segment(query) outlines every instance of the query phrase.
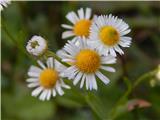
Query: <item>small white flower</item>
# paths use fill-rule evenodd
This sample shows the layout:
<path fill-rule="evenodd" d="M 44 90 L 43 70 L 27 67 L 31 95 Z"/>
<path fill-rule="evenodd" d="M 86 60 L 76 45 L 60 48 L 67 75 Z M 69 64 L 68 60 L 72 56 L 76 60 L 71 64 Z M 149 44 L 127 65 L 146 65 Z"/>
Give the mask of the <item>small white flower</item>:
<path fill-rule="evenodd" d="M 32 40 L 29 40 L 27 45 L 26 48 L 29 53 L 35 56 L 39 56 L 43 54 L 47 49 L 47 43 L 45 39 L 40 36 L 35 35 L 30 39 Z"/>
<path fill-rule="evenodd" d="M 67 14 L 66 17 L 73 25 L 72 26 L 70 25 L 62 24 L 62 27 L 68 29 L 68 30 L 62 33 L 62 37 L 63 39 L 74 36 L 73 40 L 76 40 L 77 37 L 83 37 L 83 36 L 87 38 L 89 37 L 89 31 L 92 21 L 90 18 L 91 16 L 91 10 L 90 8 L 86 8 L 86 9 L 85 13 L 83 8 L 80 8 L 78 11 L 78 15 L 74 12 L 72 11 Z"/>
<path fill-rule="evenodd" d="M 80 81 L 81 81 L 80 86 L 81 89 L 84 85 L 86 82 L 86 89 L 92 90 L 93 89 L 97 90 L 97 87 L 96 76 L 103 82 L 106 84 L 108 84 L 110 80 L 105 76 L 104 76 L 100 70 L 103 70 L 111 72 L 115 72 L 115 69 L 109 66 L 106 66 L 106 64 L 112 64 L 116 62 L 116 58 L 110 55 L 106 56 L 103 56 L 97 51 L 93 48 L 87 44 L 86 40 L 79 38 L 80 39 L 81 39 L 78 46 L 73 43 L 73 41 L 68 41 L 68 43 L 64 46 L 63 50 L 65 50 L 65 51 L 60 53 L 62 58 L 62 61 L 69 63 L 71 66 L 64 70 L 63 72 L 64 76 L 70 78 L 68 79 L 73 79 L 73 84 L 75 85 Z"/>
<path fill-rule="evenodd" d="M 32 65 L 29 70 L 28 73 L 28 74 L 30 78 L 27 79 L 28 85 L 28 87 L 35 87 L 35 88 L 32 93 L 32 97 L 33 96 L 37 97 L 36 96 L 40 95 L 39 98 L 41 101 L 48 100 L 52 97 L 51 96 L 55 97 L 58 92 L 59 95 L 63 95 L 64 94 L 64 90 L 63 92 L 62 88 L 70 89 L 70 86 L 66 85 L 63 80 L 60 74 L 62 69 L 63 71 L 65 68 L 65 66 L 62 66 L 60 67 L 55 64 L 61 64 L 57 62 L 59 61 L 54 60 L 51 56 L 49 59 L 48 57 L 46 64 L 48 65 L 46 66 L 40 61 L 38 61 L 38 65 L 39 64 L 41 68 Z"/>
<path fill-rule="evenodd" d="M 96 47 L 96 49 L 104 55 L 108 55 L 109 53 L 114 56 L 116 56 L 116 52 L 118 52 L 120 54 L 124 54 L 124 53 L 120 47 L 129 47 L 131 43 L 131 37 L 124 36 L 127 34 L 131 31 L 129 28 L 128 24 L 126 24 L 123 20 L 113 16 L 111 14 L 108 16 L 99 16 L 96 21 L 95 19 L 91 26 L 90 33 L 90 41 L 88 42 L 92 42 L 89 44 L 94 44 L 92 45 Z"/>
<path fill-rule="evenodd" d="M 0 0 L 0 11 L 2 11 L 4 7 L 5 7 L 9 6 L 7 5 L 10 4 L 11 0 Z"/>

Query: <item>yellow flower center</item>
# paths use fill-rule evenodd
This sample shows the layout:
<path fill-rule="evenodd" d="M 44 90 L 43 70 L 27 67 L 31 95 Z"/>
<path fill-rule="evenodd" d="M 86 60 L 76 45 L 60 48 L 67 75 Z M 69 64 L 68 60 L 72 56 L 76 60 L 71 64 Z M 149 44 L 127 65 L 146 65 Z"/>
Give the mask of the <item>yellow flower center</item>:
<path fill-rule="evenodd" d="M 83 19 L 79 21 L 75 24 L 74 29 L 74 33 L 78 36 L 83 36 L 88 37 L 89 35 L 89 29 L 91 25 L 91 22 L 92 21 Z"/>
<path fill-rule="evenodd" d="M 40 79 L 39 77 L 40 81 L 40 84 L 45 88 L 51 88 L 55 85 L 57 80 L 59 79 L 58 72 L 56 70 L 52 69 L 48 69 L 50 68 L 43 70 L 40 74 Z"/>
<path fill-rule="evenodd" d="M 111 26 L 104 26 L 106 27 L 102 27 L 99 33 L 99 36 L 102 42 L 107 45 L 110 46 L 115 45 L 119 40 L 119 34 L 116 29 Z"/>
<path fill-rule="evenodd" d="M 83 49 L 85 50 L 81 50 L 76 57 L 76 61 L 75 64 L 79 69 L 81 71 L 85 73 L 92 73 L 96 71 L 97 71 L 97 70 L 100 66 L 100 57 L 97 52 L 94 51 L 89 49 Z"/>

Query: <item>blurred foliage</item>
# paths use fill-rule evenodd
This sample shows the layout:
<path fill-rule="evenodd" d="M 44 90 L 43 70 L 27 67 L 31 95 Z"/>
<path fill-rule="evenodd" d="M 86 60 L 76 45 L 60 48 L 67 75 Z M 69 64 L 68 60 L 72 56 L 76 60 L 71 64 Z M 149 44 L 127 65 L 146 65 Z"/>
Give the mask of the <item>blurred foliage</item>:
<path fill-rule="evenodd" d="M 80 2 L 76 1 L 56 2 L 17 2 L 13 1 L 9 6 L 2 11 L 1 16 L 2 29 L 1 34 L 1 68 L 2 72 L 1 76 L 2 100 L 2 119 L 7 120 L 51 120 L 97 120 L 105 118 L 110 118 L 109 113 L 121 96 L 126 92 L 127 88 L 126 88 L 123 80 L 124 76 L 128 76 L 131 83 L 134 83 L 137 78 L 157 67 L 160 62 L 160 2 L 92 2 Z M 61 34 L 64 30 L 59 26 L 63 23 L 70 23 L 66 20 L 65 16 L 69 11 L 76 10 L 81 7 L 89 7 L 93 9 L 93 13 L 98 15 L 103 14 L 112 14 L 124 19 L 130 26 L 133 31 L 129 34 L 133 39 L 131 47 L 125 51 L 125 55 L 121 57 L 118 55 L 118 63 L 115 65 L 117 72 L 113 74 L 106 73 L 111 80 L 111 84 L 106 86 L 97 80 L 99 88 L 98 91 L 88 92 L 79 89 L 78 86 L 74 87 L 71 82 L 68 83 L 72 86 L 72 90 L 65 90 L 66 94 L 62 97 L 57 97 L 52 99 L 48 102 L 42 102 L 30 95 L 31 91 L 26 85 L 25 79 L 27 78 L 26 72 L 31 64 L 35 63 L 35 59 L 28 55 L 25 50 L 25 46 L 28 39 L 33 35 L 37 34 L 42 36 L 48 40 L 49 48 L 55 52 L 59 49 L 62 48 L 66 41 L 61 39 Z M 120 104 L 116 110 L 117 120 L 160 120 L 160 86 L 150 87 L 149 81 L 153 78 L 152 77 L 148 77 L 141 83 L 139 84 L 123 102 L 123 104 Z M 130 112 L 126 108 L 126 104 L 130 98 L 137 98 L 144 99 L 150 102 L 152 106 L 147 108 L 136 109 Z"/>

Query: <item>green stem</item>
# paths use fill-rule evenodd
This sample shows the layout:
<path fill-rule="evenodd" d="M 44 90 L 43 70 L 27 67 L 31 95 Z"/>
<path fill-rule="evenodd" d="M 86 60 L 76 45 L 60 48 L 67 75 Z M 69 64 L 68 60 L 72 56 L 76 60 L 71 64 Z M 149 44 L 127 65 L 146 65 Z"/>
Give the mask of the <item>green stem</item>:
<path fill-rule="evenodd" d="M 61 58 L 57 56 L 54 52 L 50 51 L 47 51 L 46 56 L 49 57 L 53 57 L 62 64 L 68 67 L 71 66 L 65 62 L 63 62 Z"/>
<path fill-rule="evenodd" d="M 137 79 L 133 85 L 132 89 L 133 89 L 138 86 L 141 82 L 147 78 L 152 76 L 155 75 L 158 70 L 157 68 L 149 72 L 144 74 Z"/>
<path fill-rule="evenodd" d="M 106 113 L 104 107 L 103 103 L 102 102 L 99 98 L 99 97 L 94 94 L 90 92 L 86 92 L 84 96 L 86 102 L 89 106 L 92 111 L 97 115 L 98 118 L 99 116 L 99 119 L 104 120 L 106 120 L 107 117 L 105 113 Z"/>
<path fill-rule="evenodd" d="M 35 60 L 28 54 L 27 53 L 24 48 L 21 44 L 20 45 L 18 41 L 17 43 L 17 40 L 13 37 L 12 33 L 11 35 L 7 28 L 5 24 L 4 19 L 2 23 L 1 21 L 2 24 L 2 28 L 4 29 L 2 29 L 6 34 L 9 38 L 19 50 L 19 51 L 23 52 L 23 54 L 27 55 L 30 59 L 31 57 L 32 62 L 35 63 Z"/>
<path fill-rule="evenodd" d="M 157 68 L 149 72 L 144 74 L 137 79 L 133 85 L 132 87 L 131 84 L 126 83 L 128 84 L 128 88 L 126 92 L 124 94 L 118 101 L 113 109 L 112 108 L 111 114 L 111 118 L 114 119 L 116 118 L 115 114 L 116 110 L 118 107 L 119 106 L 123 103 L 126 98 L 127 100 L 127 98 L 134 89 L 143 81 L 147 78 L 148 78 L 155 75 L 158 69 Z M 125 79 L 127 78 L 123 78 Z M 126 81 L 128 80 L 124 80 Z"/>

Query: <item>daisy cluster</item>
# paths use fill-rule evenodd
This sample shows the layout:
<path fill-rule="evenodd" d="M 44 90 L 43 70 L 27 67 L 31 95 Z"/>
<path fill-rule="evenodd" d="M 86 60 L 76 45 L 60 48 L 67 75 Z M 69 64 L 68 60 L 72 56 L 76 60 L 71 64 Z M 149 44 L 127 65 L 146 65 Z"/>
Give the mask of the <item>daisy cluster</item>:
<path fill-rule="evenodd" d="M 131 31 L 130 29 L 127 23 L 126 23 L 121 19 L 116 16 L 111 15 L 103 15 L 99 16 L 95 15 L 94 16 L 90 13 L 92 12 L 90 8 L 85 9 L 81 8 L 76 13 L 72 11 L 67 14 L 66 17 L 71 23 L 71 25 L 63 24 L 62 25 L 63 28 L 66 29 L 62 34 L 62 39 L 69 39 L 65 45 L 62 49 L 57 51 L 56 55 L 54 54 L 52 58 L 47 56 L 48 51 L 48 46 L 46 40 L 40 36 L 35 35 L 29 41 L 26 47 L 27 51 L 31 54 L 39 59 L 44 57 L 46 62 L 38 61 L 39 67 L 32 65 L 29 69 L 28 74 L 29 78 L 27 79 L 28 87 L 35 88 L 32 93 L 32 96 L 39 96 L 39 100 L 48 100 L 52 97 L 56 96 L 57 94 L 61 95 L 65 94 L 63 88 L 70 89 L 70 86 L 65 83 L 64 79 L 70 80 L 73 82 L 73 86 L 79 84 L 80 88 L 84 87 L 88 90 L 98 90 L 97 80 L 103 81 L 102 82 L 107 85 L 110 81 L 109 78 L 105 75 L 103 71 L 111 72 L 115 72 L 115 69 L 110 65 L 116 63 L 116 58 L 117 54 L 123 55 L 124 53 L 122 49 L 124 47 L 129 47 L 131 43 L 131 37 L 125 36 Z"/>

